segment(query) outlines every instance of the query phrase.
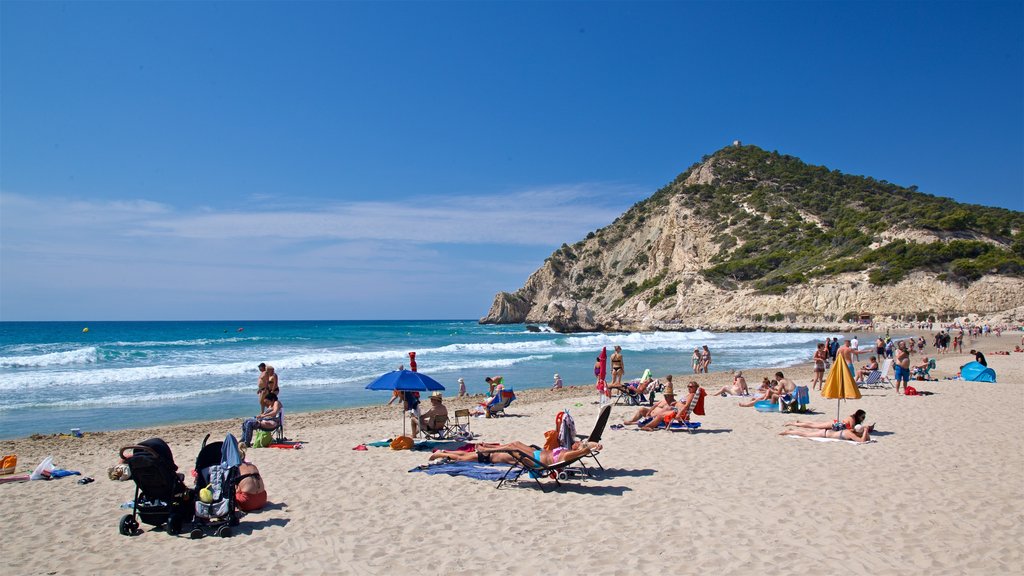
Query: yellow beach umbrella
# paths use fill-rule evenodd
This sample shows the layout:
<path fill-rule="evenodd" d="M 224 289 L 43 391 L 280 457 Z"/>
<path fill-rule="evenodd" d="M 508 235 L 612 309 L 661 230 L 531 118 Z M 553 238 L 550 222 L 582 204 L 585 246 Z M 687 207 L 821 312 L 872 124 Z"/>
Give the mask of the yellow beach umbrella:
<path fill-rule="evenodd" d="M 861 394 L 853 376 L 848 367 L 839 357 L 831 367 L 822 390 L 822 396 L 825 398 L 833 398 L 837 399 L 837 421 L 839 417 L 839 400 L 846 399 L 861 399 Z"/>

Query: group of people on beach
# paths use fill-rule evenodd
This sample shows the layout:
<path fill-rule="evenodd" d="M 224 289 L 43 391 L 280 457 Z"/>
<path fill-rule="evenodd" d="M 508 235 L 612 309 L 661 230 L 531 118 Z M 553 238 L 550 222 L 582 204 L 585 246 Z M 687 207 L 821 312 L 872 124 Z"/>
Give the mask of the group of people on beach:
<path fill-rule="evenodd" d="M 242 437 L 239 445 L 244 449 L 251 445 L 254 433 L 258 430 L 265 430 L 272 431 L 280 427 L 283 416 L 283 407 L 279 397 L 279 379 L 274 367 L 261 362 L 258 366 L 259 374 L 257 386 L 257 392 L 260 408 L 260 413 L 243 421 L 242 426 Z"/>

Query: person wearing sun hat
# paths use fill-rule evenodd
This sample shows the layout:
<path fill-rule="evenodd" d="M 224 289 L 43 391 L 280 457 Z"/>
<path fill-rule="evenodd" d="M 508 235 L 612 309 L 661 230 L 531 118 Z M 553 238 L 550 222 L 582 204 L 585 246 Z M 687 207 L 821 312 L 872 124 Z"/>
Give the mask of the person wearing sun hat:
<path fill-rule="evenodd" d="M 656 420 L 666 415 L 675 413 L 674 406 L 676 401 L 674 393 L 671 389 L 666 389 L 661 400 L 652 406 L 648 407 L 641 407 L 631 419 L 624 422 L 624 425 L 632 425 L 647 417 L 653 418 Z"/>
<path fill-rule="evenodd" d="M 437 391 L 430 395 L 431 407 L 417 418 L 412 417 L 412 434 L 415 438 L 421 428 L 426 432 L 435 432 L 444 427 L 444 422 L 447 418 L 448 414 L 447 408 L 443 405 L 443 398 L 441 392 Z"/>
<path fill-rule="evenodd" d="M 553 390 L 562 389 L 563 387 L 563 382 L 558 373 L 554 373 L 554 381 L 553 385 L 551 389 Z"/>
<path fill-rule="evenodd" d="M 466 384 L 464 378 L 459 377 L 457 382 L 458 382 L 459 391 L 458 392 L 458 397 L 463 397 L 467 396 Z"/>

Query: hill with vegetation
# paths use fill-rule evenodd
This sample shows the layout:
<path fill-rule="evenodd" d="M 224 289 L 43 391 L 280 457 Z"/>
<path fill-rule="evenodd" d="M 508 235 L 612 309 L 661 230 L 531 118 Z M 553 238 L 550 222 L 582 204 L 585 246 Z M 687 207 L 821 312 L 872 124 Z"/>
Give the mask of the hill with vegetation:
<path fill-rule="evenodd" d="M 723 327 L 763 322 L 767 318 L 816 323 L 834 322 L 866 310 L 895 317 L 997 311 L 1024 305 L 1024 212 L 961 203 L 869 177 L 849 175 L 754 146 L 730 146 L 706 157 L 648 198 L 634 205 L 614 222 L 572 245 L 562 244 L 518 292 L 498 294 L 484 322 L 547 322 L 560 329 L 641 329 L 671 325 Z M 903 301 L 923 288 L 928 291 L 910 303 Z M 974 291 L 997 290 L 1000 294 L 978 297 Z M 1016 287 L 1018 295 L 1001 294 Z"/>

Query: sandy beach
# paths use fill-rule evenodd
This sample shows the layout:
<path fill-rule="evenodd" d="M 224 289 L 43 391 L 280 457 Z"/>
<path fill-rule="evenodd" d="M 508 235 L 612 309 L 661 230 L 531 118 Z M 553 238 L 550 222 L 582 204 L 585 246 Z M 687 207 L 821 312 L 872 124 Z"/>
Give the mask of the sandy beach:
<path fill-rule="evenodd" d="M 77 477 L 0 485 L 4 569 L 11 574 L 106 574 L 146 572 L 148 565 L 175 572 L 307 574 L 635 573 L 669 569 L 682 573 L 741 574 L 763 573 L 1010 574 L 1024 572 L 1024 451 L 1020 418 L 1024 411 L 1024 354 L 996 355 L 1020 343 L 1020 332 L 965 343 L 983 351 L 1000 378 L 997 384 L 945 380 L 972 357 L 952 353 L 938 357 L 935 382 L 914 383 L 933 396 L 901 397 L 892 390 L 864 390 L 862 399 L 842 403 L 842 416 L 862 408 L 878 429 L 871 444 L 825 443 L 777 435 L 793 416 L 738 407 L 738 398 L 708 398 L 700 433 L 606 430 L 600 460 L 607 470 L 601 479 L 565 482 L 561 489 L 542 492 L 532 480 L 495 490 L 495 482 L 408 472 L 427 461 L 428 453 L 375 448 L 354 452 L 355 445 L 396 436 L 402 425 L 395 407 L 377 407 L 288 415 L 288 437 L 306 442 L 301 450 L 252 449 L 247 453 L 265 478 L 271 503 L 265 510 L 245 516 L 232 539 L 173 537 L 144 525 L 145 533 L 130 538 L 118 534 L 121 504 L 132 499 L 134 483 L 110 481 L 105 474 L 120 447 L 157 435 L 169 442 L 181 470 L 189 472 L 204 435 L 240 434 L 237 420 L 139 430 L 87 433 L 85 437 L 47 436 L 0 442 L 0 454 L 18 453 L 20 471 L 52 454 L 57 465 L 97 479 L 93 484 L 77 484 Z M 569 408 L 581 433 L 589 432 L 600 409 L 592 385 L 558 391 L 524 391 L 505 418 L 472 420 L 478 441 L 540 443 L 560 409 Z M 812 414 L 801 419 L 832 420 L 837 404 L 812 391 Z M 730 382 L 729 374 L 713 373 L 695 378 L 708 389 Z M 810 365 L 783 368 L 799 384 L 810 383 Z M 775 369 L 744 371 L 752 387 Z M 610 423 L 621 423 L 635 408 L 616 406 Z M 448 398 L 449 411 L 471 403 Z M 677 374 L 677 389 L 691 377 Z"/>

